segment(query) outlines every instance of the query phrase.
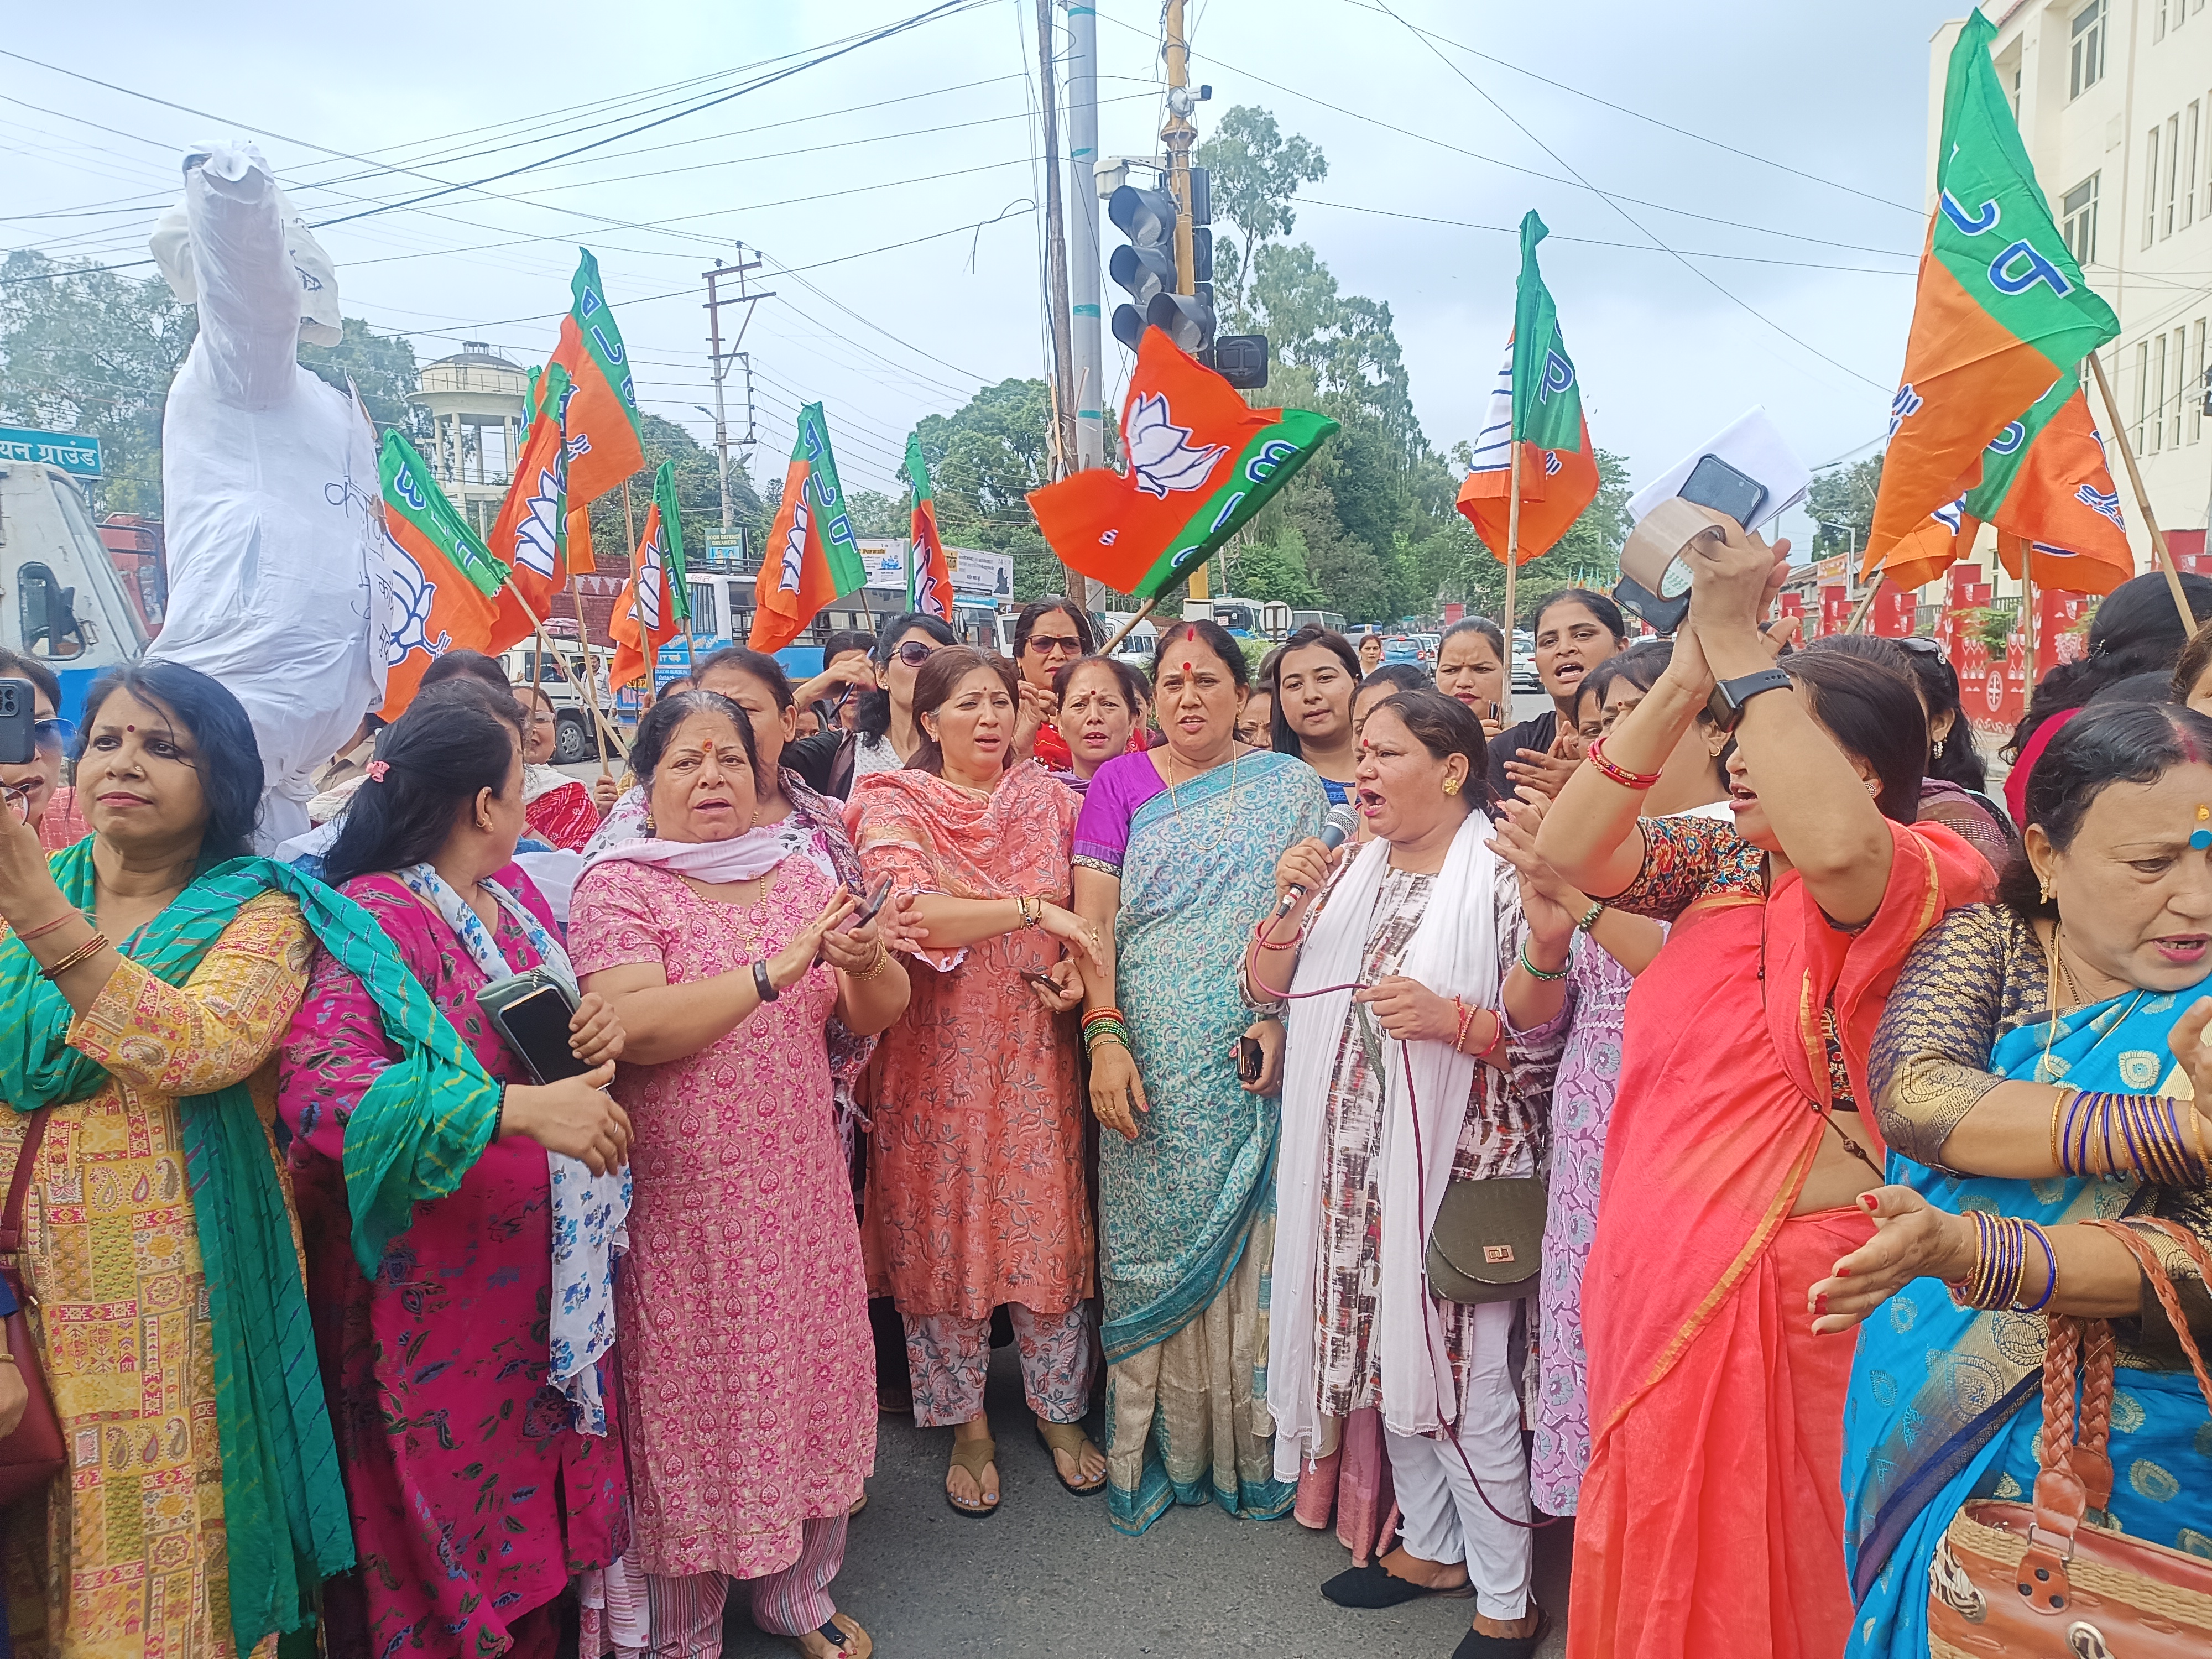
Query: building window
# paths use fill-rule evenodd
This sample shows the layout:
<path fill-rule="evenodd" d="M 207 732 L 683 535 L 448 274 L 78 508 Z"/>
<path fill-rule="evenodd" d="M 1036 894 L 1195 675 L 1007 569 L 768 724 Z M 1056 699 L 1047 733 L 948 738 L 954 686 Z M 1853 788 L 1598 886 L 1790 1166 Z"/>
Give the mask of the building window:
<path fill-rule="evenodd" d="M 2206 319 L 2200 318 L 2191 327 L 2191 349 L 2188 359 L 2190 377 L 2185 386 L 2183 398 L 2187 412 L 2187 442 L 2193 444 L 2198 441 L 2202 434 L 2206 338 Z"/>
<path fill-rule="evenodd" d="M 2187 401 L 2187 388 L 2184 372 L 2186 330 L 2177 329 L 2172 333 L 2169 356 L 2171 391 L 2164 404 L 2167 433 L 2167 447 L 2179 447 L 2182 442 L 2184 404 Z"/>
<path fill-rule="evenodd" d="M 2149 398 L 2150 378 L 2150 343 L 2146 341 L 2138 343 L 2136 368 L 2136 392 L 2133 442 L 2137 454 L 2146 453 L 2146 415 L 2153 406 Z"/>
<path fill-rule="evenodd" d="M 2063 198 L 2063 236 L 2077 264 L 2086 268 L 2095 261 L 2097 213 L 2100 174 L 2095 173 L 2065 193 Z"/>
<path fill-rule="evenodd" d="M 2186 108 L 2182 127 L 2182 144 L 2176 155 L 2176 161 L 2183 174 L 2179 189 L 2179 214 L 2178 228 L 2187 228 L 2193 221 L 2197 186 L 2199 141 L 2199 104 L 2193 100 Z"/>
<path fill-rule="evenodd" d="M 2104 68 L 2106 0 L 2092 0 L 2072 17 L 2069 66 L 2069 99 L 2078 96 L 2101 78 Z"/>
<path fill-rule="evenodd" d="M 2167 389 L 2166 337 L 2162 332 L 2150 341 L 2151 368 L 2149 384 L 2149 406 L 2144 428 L 2148 441 L 2147 453 L 2158 453 L 2162 447 Z"/>
<path fill-rule="evenodd" d="M 2158 192 L 2160 130 L 2154 126 L 2148 131 L 2146 155 L 2146 213 L 2143 227 L 2142 246 L 2149 248 L 2154 240 L 2158 219 Z"/>
<path fill-rule="evenodd" d="M 2154 0 L 2154 40 L 2162 40 L 2167 31 L 2169 0 Z"/>
<path fill-rule="evenodd" d="M 2160 233 L 2161 239 L 2171 234 L 2176 227 L 2176 191 L 2180 173 L 2179 118 L 2178 113 L 2170 117 L 2166 125 L 2166 174 L 2164 199 Z M 2157 182 L 2154 171 L 2152 182 Z"/>

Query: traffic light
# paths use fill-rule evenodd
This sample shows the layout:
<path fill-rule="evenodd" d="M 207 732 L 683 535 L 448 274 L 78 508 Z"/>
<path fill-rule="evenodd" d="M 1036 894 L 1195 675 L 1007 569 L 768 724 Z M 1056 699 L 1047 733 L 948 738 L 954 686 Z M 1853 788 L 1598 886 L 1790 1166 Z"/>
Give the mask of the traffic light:
<path fill-rule="evenodd" d="M 1112 320 L 1112 332 L 1128 349 L 1136 350 L 1154 300 L 1163 295 L 1173 296 L 1177 285 L 1175 253 L 1178 206 L 1172 194 L 1123 184 L 1109 199 L 1109 216 L 1130 240 L 1113 251 L 1108 268 L 1112 279 L 1131 295 L 1133 303 L 1118 306 Z"/>

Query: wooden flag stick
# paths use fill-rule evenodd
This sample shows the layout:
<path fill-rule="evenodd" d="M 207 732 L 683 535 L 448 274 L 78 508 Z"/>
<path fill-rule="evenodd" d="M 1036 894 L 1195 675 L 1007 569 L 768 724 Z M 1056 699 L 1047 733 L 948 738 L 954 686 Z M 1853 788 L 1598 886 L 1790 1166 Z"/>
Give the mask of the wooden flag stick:
<path fill-rule="evenodd" d="M 1521 495 L 1520 489 L 1522 446 L 1516 434 L 1511 437 L 1509 481 L 1508 543 L 1504 609 L 1507 702 L 1510 709 L 1511 704 L 1516 646 L 1516 584 Z"/>
<path fill-rule="evenodd" d="M 1133 615 L 1110 635 L 1099 647 L 1099 654 L 1110 656 L 1117 646 L 1141 623 L 1150 617 L 1164 596 L 1167 588 L 1164 586 L 1161 591 L 1156 593 Z"/>
<path fill-rule="evenodd" d="M 1878 572 L 1876 580 L 1869 592 L 1858 603 L 1847 623 L 1845 634 L 1857 633 L 1870 613 L 1871 607 L 1879 593 L 1881 579 Z"/>
<path fill-rule="evenodd" d="M 605 734 L 602 729 L 596 695 L 597 666 L 581 602 L 580 590 L 574 571 L 568 572 L 570 595 L 575 612 L 580 640 L 586 656 L 586 695 L 591 710 L 592 728 L 601 778 L 609 776 Z"/>
<path fill-rule="evenodd" d="M 2087 358 L 2112 422 L 2136 502 L 2171 593 L 2188 634 L 2194 635 L 2197 625 L 2175 565 L 2145 490 L 2132 445 L 2099 356 L 2093 350 Z"/>
<path fill-rule="evenodd" d="M 2032 548 L 2023 547 L 2021 574 L 2024 641 L 2026 650 L 2026 684 L 2031 696 L 2038 677 L 2036 620 L 2034 608 L 2034 592 L 2032 574 Z"/>
<path fill-rule="evenodd" d="M 562 654 L 556 651 L 551 653 L 556 668 L 580 697 L 586 699 L 598 724 L 615 745 L 618 753 L 627 763 L 628 752 L 617 732 L 607 725 L 596 703 L 578 683 Z M 538 617 L 525 597 L 510 582 L 507 590 L 532 626 L 542 650 L 550 649 L 542 619 Z"/>

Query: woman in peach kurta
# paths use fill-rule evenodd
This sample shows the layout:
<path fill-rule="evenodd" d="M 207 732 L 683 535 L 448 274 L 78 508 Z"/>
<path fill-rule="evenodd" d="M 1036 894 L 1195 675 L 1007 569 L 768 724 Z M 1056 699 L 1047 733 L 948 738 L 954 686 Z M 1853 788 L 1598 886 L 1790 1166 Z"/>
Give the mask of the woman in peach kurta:
<path fill-rule="evenodd" d="M 1017 720 L 1010 676 L 981 653 L 957 647 L 939 653 L 916 678 L 915 713 L 927 741 L 907 769 L 860 780 L 848 813 L 866 877 L 910 894 L 930 943 L 904 1016 L 884 1034 L 861 1091 L 873 1121 L 864 1225 L 872 1295 L 893 1296 L 905 1325 L 917 1425 L 962 1427 L 947 1491 L 956 1510 L 975 1516 L 996 1505 L 981 1399 L 993 1310 L 1006 1304 L 1020 1348 L 1027 1399 L 1072 1490 L 1096 1490 L 1103 1461 L 1073 1426 L 1087 1415 L 1093 1358 L 1085 1304 L 1092 1293 L 1096 1239 L 1085 1189 L 1083 1104 L 1073 1020 L 1046 1007 L 1023 973 L 1051 969 L 1074 983 L 1050 934 L 1082 927 L 1066 908 L 1076 798 L 1034 761 L 1003 768 Z"/>

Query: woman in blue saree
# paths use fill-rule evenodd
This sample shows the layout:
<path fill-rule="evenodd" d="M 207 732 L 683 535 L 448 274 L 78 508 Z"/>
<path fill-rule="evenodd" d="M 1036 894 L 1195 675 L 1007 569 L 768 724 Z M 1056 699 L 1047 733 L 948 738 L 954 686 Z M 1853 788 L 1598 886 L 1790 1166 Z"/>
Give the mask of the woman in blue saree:
<path fill-rule="evenodd" d="M 1106 1129 L 1100 1152 L 1100 1277 L 1105 1307 L 1101 1343 L 1108 1365 L 1108 1501 L 1114 1526 L 1139 1534 L 1173 1504 L 1215 1500 L 1233 1515 L 1273 1520 L 1291 1509 L 1296 1488 L 1273 1478 L 1273 1423 L 1266 1405 L 1266 1279 L 1271 1259 L 1282 1024 L 1243 1006 L 1236 977 L 1247 938 L 1273 902 L 1273 865 L 1288 846 L 1318 831 L 1327 800 L 1316 774 L 1301 761 L 1238 744 L 1234 725 L 1249 690 L 1249 669 L 1235 640 L 1214 623 L 1177 624 L 1162 636 L 1152 673 L 1164 744 L 1109 761 L 1095 773 L 1077 826 L 1073 858 L 1075 908 L 1110 942 L 1105 973 L 1086 968 L 1085 1030 L 1093 1111 Z M 1263 1071 L 1249 1083 L 1238 1078 L 1237 1042 L 1248 1035 L 1261 1044 Z"/>
<path fill-rule="evenodd" d="M 2212 1004 L 2212 720 L 2176 706 L 2128 705 L 2075 720 L 2039 761 L 2028 786 L 2025 850 L 2001 882 L 1999 902 L 1955 909 L 1916 946 L 1891 994 L 1869 1066 L 1893 1183 L 1865 1196 L 1879 1231 L 1808 1292 L 1817 1330 L 1860 1329 L 1845 1416 L 1846 1551 L 1856 1607 L 1850 1654 L 1892 1656 L 1929 1654 L 1929 1574 L 1950 1523 L 1971 1498 L 2027 1499 L 2036 1480 L 2047 1314 L 2113 1321 L 2121 1370 L 2112 1415 L 2112 1490 L 2107 1510 L 2089 1519 L 2137 1539 L 2212 1559 L 2212 1422 L 2170 1322 L 2122 1242 L 2085 1223 L 2157 1217 L 2212 1240 L 2206 1152 L 2212 1145 L 2212 1051 L 2203 1042 Z M 2147 1227 L 2141 1233 L 2173 1279 L 2186 1322 L 2200 1346 L 2212 1344 L 2212 1301 L 2179 1243 Z M 1990 1276 L 1987 1217 L 2023 1222 L 2018 1268 Z"/>

